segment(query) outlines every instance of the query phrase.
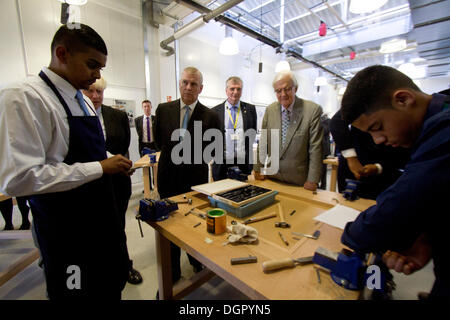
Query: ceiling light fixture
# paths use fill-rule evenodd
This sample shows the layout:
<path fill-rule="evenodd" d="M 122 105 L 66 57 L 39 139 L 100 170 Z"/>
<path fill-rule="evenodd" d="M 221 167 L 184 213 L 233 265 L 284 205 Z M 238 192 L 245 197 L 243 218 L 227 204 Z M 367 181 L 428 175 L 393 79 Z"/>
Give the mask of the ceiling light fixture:
<path fill-rule="evenodd" d="M 281 60 L 276 64 L 275 68 L 275 72 L 277 73 L 283 71 L 291 71 L 289 62 L 282 58 L 282 60 Z"/>
<path fill-rule="evenodd" d="M 239 47 L 237 41 L 233 38 L 232 34 L 232 30 L 229 26 L 225 26 L 225 38 L 221 41 L 219 49 L 219 53 L 223 55 L 235 55 L 239 53 Z"/>
<path fill-rule="evenodd" d="M 407 47 L 407 44 L 405 39 L 391 39 L 393 40 L 386 41 L 381 44 L 379 52 L 384 54 L 389 53 L 397 52 L 403 50 Z"/>
<path fill-rule="evenodd" d="M 361 14 L 371 12 L 376 10 L 380 8 L 387 3 L 387 0 L 369 0 L 371 1 L 363 0 L 351 0 L 349 8 L 349 11 L 355 14 Z"/>
<path fill-rule="evenodd" d="M 328 84 L 327 79 L 327 78 L 323 76 L 320 76 L 315 79 L 314 86 L 323 86 Z"/>
<path fill-rule="evenodd" d="M 423 78 L 426 76 L 427 70 L 426 71 L 426 66 L 419 66 L 419 67 L 414 64 L 410 62 L 408 62 L 403 64 L 398 67 L 398 70 L 406 75 L 412 79 L 418 79 Z"/>
<path fill-rule="evenodd" d="M 341 87 L 338 92 L 338 95 L 343 95 L 345 92 L 347 87 Z"/>
<path fill-rule="evenodd" d="M 57 0 L 63 3 L 66 3 L 70 5 L 76 5 L 80 6 L 83 5 L 87 3 L 87 0 Z"/>

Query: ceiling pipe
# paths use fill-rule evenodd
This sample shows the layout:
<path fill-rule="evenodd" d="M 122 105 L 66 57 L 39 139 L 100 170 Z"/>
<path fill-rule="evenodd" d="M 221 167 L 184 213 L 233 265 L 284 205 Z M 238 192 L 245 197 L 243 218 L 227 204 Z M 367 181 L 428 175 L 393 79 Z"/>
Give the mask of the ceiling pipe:
<path fill-rule="evenodd" d="M 282 43 L 264 35 L 242 24 L 223 15 L 219 15 L 213 19 L 216 21 L 229 26 L 238 31 L 259 41 L 276 49 L 282 48 Z M 299 60 L 311 65 L 324 71 L 348 83 L 348 80 L 338 74 L 315 62 L 307 59 L 294 49 L 285 49 L 286 55 L 291 56 Z M 199 4 L 194 1 L 190 0 L 176 0 L 176 2 L 191 9 L 201 13 L 210 13 L 212 10 Z"/>
<path fill-rule="evenodd" d="M 217 8 L 199 17 L 188 24 L 182 28 L 174 32 L 174 34 L 160 43 L 160 47 L 168 51 L 166 54 L 168 56 L 174 54 L 174 48 L 167 45 L 170 43 L 197 29 L 228 10 L 238 4 L 244 1 L 242 0 L 230 0 L 225 3 Z"/>

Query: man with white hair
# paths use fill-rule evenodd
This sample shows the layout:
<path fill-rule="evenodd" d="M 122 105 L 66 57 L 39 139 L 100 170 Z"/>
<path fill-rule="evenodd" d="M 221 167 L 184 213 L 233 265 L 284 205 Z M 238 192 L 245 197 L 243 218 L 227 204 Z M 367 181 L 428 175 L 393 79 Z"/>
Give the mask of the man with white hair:
<path fill-rule="evenodd" d="M 267 150 L 268 159 L 270 159 L 272 151 L 279 147 L 279 167 L 276 173 L 269 177 L 277 180 L 301 186 L 308 190 L 315 191 L 321 178 L 322 162 L 322 143 L 323 131 L 320 121 L 322 110 L 320 106 L 310 101 L 301 99 L 296 96 L 298 85 L 296 78 L 289 70 L 277 74 L 274 79 L 273 86 L 278 101 L 271 104 L 266 110 L 262 124 L 262 132 L 257 154 L 258 160 L 254 167 L 255 179 L 265 179 L 261 171 L 263 165 L 267 163 L 266 159 L 260 159 L 260 149 Z M 278 145 L 272 146 L 271 137 L 274 129 L 279 131 L 279 138 Z M 272 159 L 272 163 L 277 162 Z"/>

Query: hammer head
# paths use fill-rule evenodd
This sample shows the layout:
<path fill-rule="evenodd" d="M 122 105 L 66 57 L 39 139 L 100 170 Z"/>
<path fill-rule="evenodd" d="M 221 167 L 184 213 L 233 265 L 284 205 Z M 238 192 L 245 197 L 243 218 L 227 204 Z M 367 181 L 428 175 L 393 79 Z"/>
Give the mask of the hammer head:
<path fill-rule="evenodd" d="M 275 225 L 275 227 L 286 228 L 290 228 L 290 224 L 289 224 L 285 222 L 276 222 Z"/>

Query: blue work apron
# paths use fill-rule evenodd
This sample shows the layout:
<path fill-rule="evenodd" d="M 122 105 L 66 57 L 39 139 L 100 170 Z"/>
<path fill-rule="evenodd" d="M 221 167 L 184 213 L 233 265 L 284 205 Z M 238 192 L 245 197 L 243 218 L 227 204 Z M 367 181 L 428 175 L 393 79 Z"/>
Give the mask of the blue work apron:
<path fill-rule="evenodd" d="M 30 200 L 31 209 L 44 266 L 49 299 L 61 299 L 84 298 L 90 299 L 115 298 L 120 299 L 121 291 L 124 287 L 128 276 L 128 258 L 125 233 L 115 203 L 111 175 L 104 175 L 98 179 L 71 190 L 32 196 Z M 101 126 L 97 116 L 73 116 L 67 104 L 49 78 L 42 71 L 39 75 L 53 91 L 66 111 L 69 127 L 69 147 L 64 162 L 69 165 L 79 162 L 83 163 L 107 159 L 105 144 Z"/>

